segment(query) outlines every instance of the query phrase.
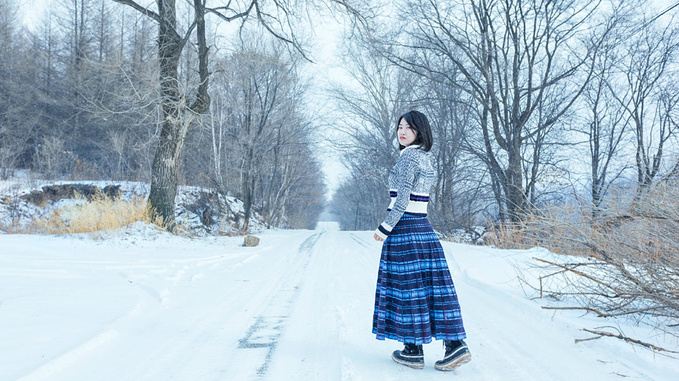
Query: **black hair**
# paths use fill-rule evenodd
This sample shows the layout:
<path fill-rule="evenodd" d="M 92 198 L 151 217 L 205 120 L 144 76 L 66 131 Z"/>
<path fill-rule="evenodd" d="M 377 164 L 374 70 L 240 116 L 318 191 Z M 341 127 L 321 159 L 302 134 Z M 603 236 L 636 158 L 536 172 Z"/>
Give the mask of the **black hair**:
<path fill-rule="evenodd" d="M 396 127 L 398 131 L 398 125 L 403 118 L 413 130 L 418 132 L 413 145 L 420 145 L 424 151 L 428 151 L 432 148 L 433 142 L 433 138 L 429 122 L 426 116 L 422 113 L 416 110 L 412 110 L 404 114 L 398 119 Z M 399 143 L 399 150 L 402 150 L 406 147 Z"/>

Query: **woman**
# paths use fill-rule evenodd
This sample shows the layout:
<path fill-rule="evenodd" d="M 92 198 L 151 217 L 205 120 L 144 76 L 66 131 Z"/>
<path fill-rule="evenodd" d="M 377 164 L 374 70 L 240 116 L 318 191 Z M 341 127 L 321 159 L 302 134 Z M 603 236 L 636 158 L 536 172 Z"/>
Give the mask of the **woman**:
<path fill-rule="evenodd" d="M 393 351 L 392 358 L 395 362 L 418 369 L 424 367 L 424 357 L 422 345 L 431 342 L 432 337 L 443 341 L 446 349 L 444 358 L 434 363 L 437 370 L 451 370 L 471 360 L 471 354 L 464 341 L 466 337 L 457 296 L 441 245 L 426 217 L 429 193 L 436 180 L 436 174 L 432 168 L 430 151 L 433 141 L 430 125 L 425 115 L 417 111 L 410 111 L 399 118 L 397 128 L 400 152 L 400 157 L 389 176 L 391 202 L 386 219 L 375 232 L 374 238 L 383 243 L 377 283 L 373 321 L 373 332 L 380 341 L 387 338 L 404 342 L 405 349 Z"/>

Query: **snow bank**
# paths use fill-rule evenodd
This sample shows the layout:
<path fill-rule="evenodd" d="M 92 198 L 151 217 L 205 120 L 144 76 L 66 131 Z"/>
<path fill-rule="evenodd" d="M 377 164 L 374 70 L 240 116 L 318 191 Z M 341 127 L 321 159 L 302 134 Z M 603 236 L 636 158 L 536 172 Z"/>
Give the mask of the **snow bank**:
<path fill-rule="evenodd" d="M 38 192 L 46 186 L 59 185 L 74 185 L 79 184 L 96 186 L 102 189 L 110 185 L 120 186 L 121 198 L 125 200 L 147 196 L 149 191 L 148 184 L 136 182 L 84 181 L 52 181 L 31 179 L 25 175 L 0 181 L 0 232 L 11 226 L 21 231 L 31 224 L 32 219 L 50 215 L 63 206 L 78 202 L 71 199 L 50 200 L 40 205 L 35 205 L 26 198 L 33 192 Z M 195 187 L 179 186 L 175 202 L 176 206 L 175 214 L 177 221 L 188 234 L 196 236 L 215 235 L 230 235 L 237 234 L 241 231 L 244 214 L 244 207 L 242 201 L 230 196 L 220 195 Z M 249 225 L 250 232 L 259 232 L 265 228 L 262 218 L 254 212 Z"/>

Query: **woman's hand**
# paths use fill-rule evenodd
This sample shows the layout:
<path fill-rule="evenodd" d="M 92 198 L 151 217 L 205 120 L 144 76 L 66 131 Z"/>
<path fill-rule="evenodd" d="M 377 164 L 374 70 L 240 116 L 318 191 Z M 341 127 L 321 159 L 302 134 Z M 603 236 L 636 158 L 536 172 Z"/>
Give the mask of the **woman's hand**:
<path fill-rule="evenodd" d="M 376 233 L 374 235 L 374 239 L 377 241 L 383 241 L 385 240 Z"/>

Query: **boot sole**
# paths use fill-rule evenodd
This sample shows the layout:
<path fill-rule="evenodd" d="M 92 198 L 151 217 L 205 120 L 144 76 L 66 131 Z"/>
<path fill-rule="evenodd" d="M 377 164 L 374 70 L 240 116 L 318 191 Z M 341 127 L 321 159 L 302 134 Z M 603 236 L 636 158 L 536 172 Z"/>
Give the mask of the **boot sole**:
<path fill-rule="evenodd" d="M 438 370 L 445 371 L 449 371 L 454 369 L 458 367 L 471 361 L 471 353 L 467 353 L 452 361 L 451 363 L 444 365 L 435 364 L 435 368 Z"/>
<path fill-rule="evenodd" d="M 392 360 L 399 364 L 404 365 L 410 367 L 414 369 L 423 369 L 424 367 L 424 363 L 410 363 L 399 359 L 392 355 Z"/>

